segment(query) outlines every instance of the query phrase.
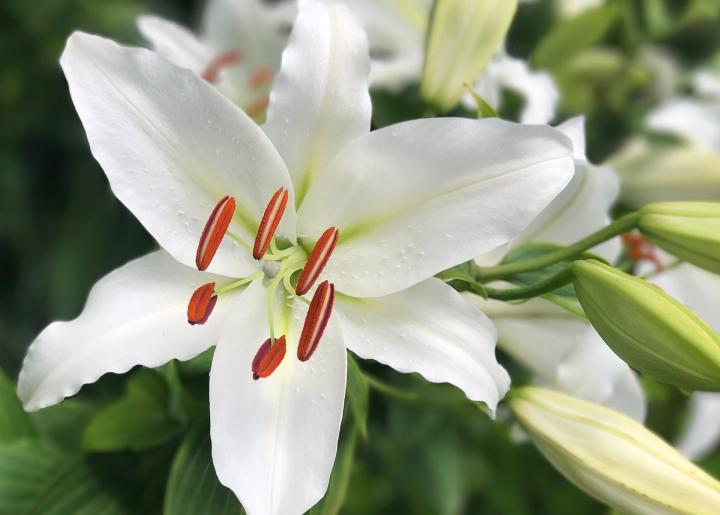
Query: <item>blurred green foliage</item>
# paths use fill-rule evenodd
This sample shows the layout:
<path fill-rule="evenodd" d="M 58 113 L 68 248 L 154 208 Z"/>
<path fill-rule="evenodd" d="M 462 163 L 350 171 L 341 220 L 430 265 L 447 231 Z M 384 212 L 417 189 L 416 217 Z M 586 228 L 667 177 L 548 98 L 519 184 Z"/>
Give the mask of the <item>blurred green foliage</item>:
<path fill-rule="evenodd" d="M 0 269 L 4 271 L 0 289 L 0 405 L 0 514 L 189 513 L 241 513 L 235 497 L 217 482 L 210 460 L 207 424 L 207 380 L 211 351 L 187 363 L 171 363 L 155 371 L 137 369 L 124 376 L 106 376 L 71 400 L 31 415 L 22 411 L 12 385 L 28 343 L 49 321 L 77 316 L 93 283 L 110 270 L 151 249 L 155 243 L 111 193 L 101 170 L 92 157 L 57 62 L 67 36 L 76 28 L 102 34 L 127 43 L 140 43 L 133 21 L 137 13 L 151 11 L 191 25 L 200 6 L 190 0 L 172 3 L 149 0 L 34 0 L 0 3 L 0 114 Z M 528 445 L 517 445 L 511 437 L 513 425 L 502 408 L 495 423 L 451 386 L 427 384 L 418 377 L 397 374 L 374 363 L 351 361 L 349 393 L 340 447 L 328 497 L 312 513 L 489 514 L 590 514 L 608 511 L 571 486 Z M 586 112 L 590 155 L 600 161 L 638 127 L 643 114 L 658 101 L 657 78 L 645 59 L 648 45 L 658 45 L 690 67 L 712 59 L 720 47 L 719 1 L 630 0 L 613 2 L 573 20 L 558 22 L 548 1 L 523 5 L 513 25 L 507 49 L 551 69 L 564 95 L 558 119 Z M 646 380 L 651 405 L 649 426 L 669 438 L 682 423 L 684 395 Z M 401 93 L 374 93 L 375 126 L 421 116 L 425 110 L 413 88 Z M 501 355 L 516 383 L 523 383 L 524 371 Z M 703 463 L 711 473 L 720 474 L 720 454 L 716 453 Z"/>

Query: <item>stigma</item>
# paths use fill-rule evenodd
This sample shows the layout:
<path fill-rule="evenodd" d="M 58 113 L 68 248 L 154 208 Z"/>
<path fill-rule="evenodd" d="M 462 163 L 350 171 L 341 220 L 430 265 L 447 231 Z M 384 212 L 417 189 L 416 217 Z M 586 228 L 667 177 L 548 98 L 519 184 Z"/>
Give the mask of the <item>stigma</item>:
<path fill-rule="evenodd" d="M 321 235 L 310 254 L 306 263 L 301 272 L 296 285 L 296 295 L 303 295 L 309 291 L 326 265 L 337 243 L 339 235 L 339 230 L 334 227 L 330 227 Z"/>
<path fill-rule="evenodd" d="M 196 254 L 196 265 L 198 270 L 203 271 L 207 269 L 223 239 L 234 214 L 236 206 L 235 198 L 227 195 L 221 198 L 214 208 L 207 221 L 200 238 Z"/>
<path fill-rule="evenodd" d="M 252 362 L 252 369 L 253 379 L 256 380 L 268 377 L 275 371 L 282 361 L 286 352 L 286 339 L 284 335 L 276 339 L 268 338 L 259 348 Z"/>

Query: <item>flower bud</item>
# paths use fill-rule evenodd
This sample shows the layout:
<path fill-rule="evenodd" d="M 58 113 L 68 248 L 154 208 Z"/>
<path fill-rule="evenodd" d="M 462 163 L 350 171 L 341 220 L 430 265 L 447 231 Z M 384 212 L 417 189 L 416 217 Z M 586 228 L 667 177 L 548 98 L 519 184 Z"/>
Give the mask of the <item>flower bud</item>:
<path fill-rule="evenodd" d="M 429 28 L 425 59 L 420 89 L 422 98 L 442 112 L 450 111 L 458 102 L 465 91 L 464 84 L 474 82 L 504 40 L 517 6 L 517 0 L 436 0 Z"/>
<path fill-rule="evenodd" d="M 650 204 L 640 210 L 639 228 L 644 235 L 654 243 L 668 252 L 695 265 L 715 273 L 720 273 L 720 203 L 698 202 L 664 202 Z"/>
<path fill-rule="evenodd" d="M 578 298 L 589 320 L 610 348 L 633 368 L 650 375 L 660 381 L 688 390 L 720 391 L 720 337 L 697 316 L 680 303 L 646 280 L 631 276 L 595 260 L 573 262 L 572 269 L 573 281 Z"/>
<path fill-rule="evenodd" d="M 510 406 L 514 414 L 540 452 L 570 481 L 583 491 L 623 513 L 684 513 L 703 514 L 720 513 L 720 483 L 693 464 L 660 438 L 631 418 L 606 407 L 557 392 L 537 387 L 524 387 L 511 393 Z"/>

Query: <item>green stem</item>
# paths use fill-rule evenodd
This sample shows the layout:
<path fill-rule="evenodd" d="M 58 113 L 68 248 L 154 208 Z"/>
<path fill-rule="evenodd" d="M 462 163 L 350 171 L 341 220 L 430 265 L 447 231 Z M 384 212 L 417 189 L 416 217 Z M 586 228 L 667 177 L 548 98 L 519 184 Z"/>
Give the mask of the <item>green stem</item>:
<path fill-rule="evenodd" d="M 363 372 L 363 376 L 370 387 L 380 392 L 402 400 L 414 401 L 418 400 L 418 395 L 414 393 L 404 391 L 389 385 L 376 378 L 375 377 Z"/>
<path fill-rule="evenodd" d="M 535 283 L 526 286 L 514 288 L 500 289 L 485 287 L 485 291 L 489 298 L 505 301 L 520 300 L 540 296 L 555 290 L 567 284 L 571 281 L 571 270 L 569 266 L 565 266 L 561 271 Z"/>
<path fill-rule="evenodd" d="M 633 212 L 616 220 L 604 228 L 574 244 L 533 259 L 529 259 L 507 264 L 484 268 L 473 265 L 473 274 L 476 280 L 484 282 L 538 269 L 544 268 L 560 261 L 573 259 L 587 250 L 616 236 L 630 231 L 636 227 L 640 216 L 639 212 Z"/>

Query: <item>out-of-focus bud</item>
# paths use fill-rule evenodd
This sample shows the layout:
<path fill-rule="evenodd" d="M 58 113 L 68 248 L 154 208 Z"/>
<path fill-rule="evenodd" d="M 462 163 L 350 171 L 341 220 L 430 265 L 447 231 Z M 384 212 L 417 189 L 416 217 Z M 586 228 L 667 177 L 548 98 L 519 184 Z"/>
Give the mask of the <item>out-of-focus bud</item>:
<path fill-rule="evenodd" d="M 536 387 L 525 387 L 511 393 L 510 406 L 514 414 L 540 452 L 569 480 L 588 494 L 624 513 L 641 514 L 665 514 L 674 513 L 713 514 L 720 513 L 720 483 L 693 464 L 660 438 L 629 417 L 603 406 L 553 391 Z"/>
<path fill-rule="evenodd" d="M 690 202 L 666 202 L 648 205 L 640 210 L 639 228 L 644 235 L 654 243 L 668 252 L 695 265 L 715 273 L 720 273 L 720 203 Z"/>
<path fill-rule="evenodd" d="M 465 91 L 464 84 L 474 82 L 504 40 L 517 6 L 517 0 L 436 0 L 429 29 L 423 72 L 420 89 L 423 99 L 442 112 L 452 109 L 458 102 Z"/>
<path fill-rule="evenodd" d="M 639 208 L 651 202 L 678 200 L 685 201 L 706 201 L 720 198 L 720 155 L 704 149 L 682 144 L 651 144 L 642 140 L 633 140 L 608 160 L 607 164 L 617 171 L 622 183 L 621 194 L 622 202 L 633 208 Z"/>
<path fill-rule="evenodd" d="M 578 298 L 589 320 L 610 348 L 633 368 L 650 375 L 660 381 L 688 390 L 720 391 L 720 337 L 697 316 L 680 303 L 646 280 L 631 276 L 595 260 L 575 261 L 572 266 L 573 281 Z"/>

